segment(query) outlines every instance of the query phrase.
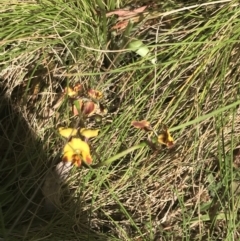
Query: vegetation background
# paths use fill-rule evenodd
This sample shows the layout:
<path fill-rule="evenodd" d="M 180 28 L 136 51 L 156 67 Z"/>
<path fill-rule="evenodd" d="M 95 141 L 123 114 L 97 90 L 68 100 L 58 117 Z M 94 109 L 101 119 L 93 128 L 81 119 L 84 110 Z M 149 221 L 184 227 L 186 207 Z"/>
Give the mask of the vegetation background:
<path fill-rule="evenodd" d="M 240 159 L 239 143 L 240 121 L 240 61 L 240 10 L 238 1 L 223 0 L 218 1 L 198 0 L 192 1 L 170 0 L 159 1 L 141 0 L 1 0 L 0 7 L 0 119 L 0 181 L 0 240 L 112 240 L 154 241 L 163 240 L 240 240 L 239 197 L 239 177 Z M 62 198 L 55 213 L 44 210 L 41 190 L 46 174 L 58 161 L 64 144 L 57 131 L 59 126 L 77 126 L 78 117 L 72 115 L 68 97 L 63 98 L 60 105 L 56 105 L 65 87 L 81 83 L 103 92 L 104 96 L 102 103 L 108 110 L 107 115 L 101 117 L 101 121 L 91 118 L 84 123 L 86 127 L 100 127 L 100 135 L 90 143 L 94 152 L 94 162 L 103 161 L 139 143 L 146 138 L 147 134 L 131 127 L 131 120 L 147 119 L 158 132 L 162 122 L 168 126 L 175 141 L 175 146 L 172 150 L 162 147 L 156 152 L 147 147 L 136 150 L 108 165 L 94 169 L 73 168 L 65 188 L 68 198 Z M 133 40 L 141 40 L 149 49 L 149 54 L 143 58 L 127 46 Z M 127 11 L 116 14 L 111 14 L 115 9 Z M 147 6 L 136 14 L 131 11 Z M 157 63 L 150 62 L 154 57 Z"/>

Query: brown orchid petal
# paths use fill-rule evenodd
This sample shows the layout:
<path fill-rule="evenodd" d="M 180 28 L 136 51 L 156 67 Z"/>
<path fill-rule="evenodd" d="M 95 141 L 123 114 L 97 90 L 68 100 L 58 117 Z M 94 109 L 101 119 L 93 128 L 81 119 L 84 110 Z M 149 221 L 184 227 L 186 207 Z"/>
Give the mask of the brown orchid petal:
<path fill-rule="evenodd" d="M 75 165 L 75 166 L 80 167 L 82 162 L 80 156 L 77 154 L 72 153 L 74 152 L 68 152 L 67 154 L 66 152 L 62 159 L 63 162 L 70 162 Z"/>
<path fill-rule="evenodd" d="M 65 153 L 65 154 L 62 159 L 63 162 L 71 162 L 72 160 L 72 152 L 68 152 L 70 153 Z"/>
<path fill-rule="evenodd" d="M 89 97 L 90 97 L 94 99 L 98 100 L 102 99 L 103 95 L 103 93 L 97 90 L 91 89 L 89 89 L 88 92 Z"/>
<path fill-rule="evenodd" d="M 81 163 L 81 159 L 78 154 L 74 154 L 72 157 L 72 162 L 76 167 L 80 167 L 82 162 Z"/>
<path fill-rule="evenodd" d="M 95 103 L 91 101 L 87 101 L 86 103 L 85 101 L 82 107 L 82 111 L 84 115 L 89 116 L 93 115 L 94 114 L 96 109 L 96 105 Z"/>
<path fill-rule="evenodd" d="M 62 159 L 63 162 L 70 162 L 76 166 L 80 167 L 81 165 L 81 159 L 79 155 L 78 154 L 74 154 L 74 152 L 70 151 L 69 151 L 65 153 Z"/>
<path fill-rule="evenodd" d="M 174 142 L 171 141 L 167 143 L 167 147 L 169 148 L 172 148 L 174 146 Z"/>
<path fill-rule="evenodd" d="M 92 159 L 91 156 L 84 156 L 84 152 L 83 155 L 85 162 L 89 165 L 93 164 L 92 163 Z"/>
<path fill-rule="evenodd" d="M 135 128 L 142 129 L 146 131 L 151 131 L 152 129 L 152 128 L 149 122 L 145 120 L 141 120 L 143 121 L 132 121 L 131 123 Z"/>
<path fill-rule="evenodd" d="M 78 104 L 79 102 L 79 107 L 81 111 L 81 113 L 79 113 L 79 111 L 75 104 L 74 104 L 72 108 L 73 114 L 75 116 L 81 114 L 82 114 L 88 117 L 93 115 L 94 113 L 95 115 L 96 109 L 96 104 L 94 102 L 90 101 L 85 101 L 81 99 L 77 100 Z"/>
<path fill-rule="evenodd" d="M 106 15 L 106 17 L 109 17 L 113 15 L 116 15 L 120 17 L 125 17 L 131 15 L 135 15 L 139 13 L 142 13 L 147 7 L 148 6 L 144 6 L 133 10 L 120 9 L 108 12 Z"/>
<path fill-rule="evenodd" d="M 126 28 L 129 22 L 129 20 L 127 20 L 119 22 L 110 29 L 111 31 L 114 30 L 122 30 Z"/>
<path fill-rule="evenodd" d="M 79 92 L 83 91 L 83 87 L 82 84 L 79 83 L 77 84 L 73 87 L 73 89 L 75 92 Z"/>

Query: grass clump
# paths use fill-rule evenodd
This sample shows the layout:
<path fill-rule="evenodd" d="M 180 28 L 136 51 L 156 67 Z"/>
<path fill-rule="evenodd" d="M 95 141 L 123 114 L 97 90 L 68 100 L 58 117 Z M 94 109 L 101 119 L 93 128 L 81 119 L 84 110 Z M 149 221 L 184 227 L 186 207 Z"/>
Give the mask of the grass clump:
<path fill-rule="evenodd" d="M 6 240 L 198 240 L 239 240 L 239 220 L 238 215 L 239 155 L 238 151 L 239 135 L 239 65 L 240 13 L 238 1 L 192 2 L 187 4 L 182 1 L 167 1 L 163 4 L 140 1 L 54 1 L 7 1 L 1 4 L 0 62 L 1 116 L 1 210 L 0 214 L 1 226 L 0 236 Z M 110 159 L 110 165 L 93 168 L 74 168 L 64 188 L 65 192 L 55 213 L 51 214 L 45 210 L 41 190 L 45 176 L 60 159 L 63 143 L 57 133 L 58 126 L 79 127 L 79 122 L 89 128 L 100 128 L 100 135 L 91 143 L 95 163 Z M 103 116 L 100 123 L 91 118 L 83 123 L 78 116 L 72 117 L 70 98 L 63 95 L 64 88 L 78 83 L 102 91 L 105 96 L 101 104 L 108 109 L 107 115 Z M 155 151 L 146 146 L 130 151 L 148 135 L 131 127 L 132 120 L 149 120 L 157 132 L 163 123 L 168 126 L 176 142 L 175 148 Z M 125 11 L 139 8 L 148 4 L 147 9 L 130 17 L 130 23 L 125 15 L 107 17 L 106 13 L 119 8 L 128 7 Z M 147 56 L 142 57 L 127 48 L 129 42 L 139 40 L 151 50 Z M 113 156 L 123 151 L 127 151 L 117 159 Z M 155 65 L 151 62 L 153 56 L 157 60 Z"/>

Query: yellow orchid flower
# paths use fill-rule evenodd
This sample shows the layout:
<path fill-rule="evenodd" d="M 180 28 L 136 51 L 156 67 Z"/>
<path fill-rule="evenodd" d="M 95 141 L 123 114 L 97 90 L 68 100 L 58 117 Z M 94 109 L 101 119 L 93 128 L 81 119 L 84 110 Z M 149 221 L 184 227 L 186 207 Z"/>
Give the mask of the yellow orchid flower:
<path fill-rule="evenodd" d="M 152 131 L 155 135 L 157 138 L 157 142 L 160 144 L 167 146 L 168 148 L 172 148 L 174 145 L 174 140 L 170 134 L 170 133 L 166 125 L 162 124 L 162 130 L 160 135 L 154 130 L 149 122 L 145 120 L 140 120 L 142 121 L 132 121 L 131 123 L 135 128 L 142 129 L 146 131 Z"/>
<path fill-rule="evenodd" d="M 69 87 L 66 87 L 64 90 L 67 95 L 72 98 L 72 97 L 76 97 L 77 95 L 77 90 L 76 92 L 73 88 Z"/>
<path fill-rule="evenodd" d="M 73 138 L 64 146 L 63 153 L 63 159 L 61 159 L 65 162 L 71 162 L 78 167 L 81 166 L 81 160 L 85 161 L 87 164 L 91 164 L 92 162 L 92 158 L 90 152 L 90 148 L 88 144 L 80 139 L 81 138 Z"/>
<path fill-rule="evenodd" d="M 165 127 L 164 126 L 164 130 L 163 128 L 162 135 L 161 133 L 158 137 L 158 143 L 165 145 L 169 148 L 171 148 L 174 144 L 174 140 L 170 134 L 169 130 Z"/>
<path fill-rule="evenodd" d="M 69 137 L 73 136 L 77 135 L 78 130 L 74 128 L 67 128 L 61 127 L 58 129 L 60 134 L 61 135 L 66 138 L 71 138 Z"/>
<path fill-rule="evenodd" d="M 91 89 L 89 89 L 88 92 L 89 97 L 90 97 L 94 99 L 98 100 L 102 99 L 103 95 L 103 93 L 97 90 Z"/>

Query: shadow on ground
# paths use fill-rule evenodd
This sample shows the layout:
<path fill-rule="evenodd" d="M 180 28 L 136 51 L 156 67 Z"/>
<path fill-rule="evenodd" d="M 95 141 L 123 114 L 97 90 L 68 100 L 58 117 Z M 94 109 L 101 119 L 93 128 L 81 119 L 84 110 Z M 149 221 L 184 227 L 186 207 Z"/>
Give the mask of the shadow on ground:
<path fill-rule="evenodd" d="M 50 210 L 45 205 L 45 199 L 41 190 L 45 181 L 45 177 L 53 170 L 54 166 L 58 161 L 52 160 L 48 157 L 49 150 L 44 149 L 43 144 L 29 126 L 21 113 L 17 107 L 13 105 L 10 99 L 6 97 L 6 94 L 2 87 L 0 98 L 0 166 L 1 164 L 0 174 L 0 238 L 4 238 L 4 241 L 9 240 L 34 240 L 38 239 L 51 240 L 63 240 L 76 238 L 80 240 L 83 236 L 85 241 L 90 239 L 86 238 L 91 236 L 91 240 L 100 240 L 102 235 L 91 232 L 88 226 L 88 215 L 82 211 L 81 202 L 71 195 L 66 184 L 64 185 L 67 195 L 61 201 L 63 205 Z M 107 240 L 106 237 L 102 240 Z"/>

